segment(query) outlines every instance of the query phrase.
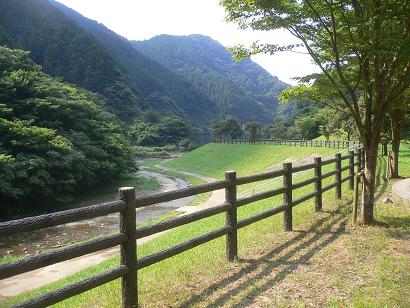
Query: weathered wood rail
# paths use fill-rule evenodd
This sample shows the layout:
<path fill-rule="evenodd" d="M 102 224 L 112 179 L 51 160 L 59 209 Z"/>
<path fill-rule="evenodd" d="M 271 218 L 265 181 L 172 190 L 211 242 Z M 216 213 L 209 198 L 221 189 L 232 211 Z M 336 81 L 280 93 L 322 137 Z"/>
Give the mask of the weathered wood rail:
<path fill-rule="evenodd" d="M 351 148 L 355 146 L 360 146 L 360 141 L 336 140 L 291 140 L 269 139 L 240 139 L 218 138 L 214 138 L 213 141 L 214 143 L 233 144 L 271 144 L 280 145 L 312 147 L 318 147 L 341 148 Z"/>
<path fill-rule="evenodd" d="M 136 198 L 135 189 L 131 187 L 120 188 L 120 200 L 102 204 L 0 223 L 0 237 L 87 219 L 118 212 L 120 213 L 120 229 L 118 233 L 54 251 L 43 253 L 16 261 L 0 265 L 0 279 L 4 279 L 53 264 L 116 246 L 120 244 L 121 262 L 117 267 L 64 287 L 30 299 L 15 305 L 15 307 L 46 307 L 119 278 L 122 280 L 122 307 L 134 307 L 138 306 L 137 276 L 138 270 L 151 265 L 222 236 L 226 236 L 226 255 L 229 262 L 238 258 L 238 239 L 237 234 L 239 229 L 282 212 L 284 220 L 284 229 L 288 231 L 292 230 L 292 208 L 310 199 L 315 198 L 315 210 L 319 212 L 323 208 L 322 199 L 323 193 L 335 187 L 336 197 L 340 199 L 342 195 L 342 183 L 349 181 L 349 188 L 353 190 L 355 174 L 363 168 L 363 152 L 360 148 L 355 152 L 350 150 L 347 155 L 336 154 L 334 158 L 323 160 L 318 156 L 313 163 L 295 167 L 285 162 L 282 169 L 264 173 L 236 178 L 235 171 L 227 171 L 224 180 L 198 186 Z M 185 197 L 212 191 L 225 188 L 225 202 L 217 206 L 143 227 L 136 227 L 136 208 L 148 206 Z M 136 240 L 154 234 L 206 218 L 225 212 L 227 222 L 223 227 L 147 256 L 137 259 Z M 273 197 L 283 194 L 283 204 L 239 221 L 237 215 L 238 208 L 260 200 Z M 237 199 L 237 186 L 279 177 L 283 177 L 283 186 L 272 190 Z M 292 174 L 313 169 L 315 176 L 297 183 L 292 182 Z M 293 199 L 293 191 L 308 184 L 314 184 L 314 191 L 297 199 Z M 323 174 L 322 167 L 334 163 L 334 170 Z M 335 176 L 335 181 L 323 187 L 323 180 L 331 176 Z M 342 167 L 344 159 L 348 162 L 346 166 Z M 347 170 L 347 176 L 342 175 Z"/>

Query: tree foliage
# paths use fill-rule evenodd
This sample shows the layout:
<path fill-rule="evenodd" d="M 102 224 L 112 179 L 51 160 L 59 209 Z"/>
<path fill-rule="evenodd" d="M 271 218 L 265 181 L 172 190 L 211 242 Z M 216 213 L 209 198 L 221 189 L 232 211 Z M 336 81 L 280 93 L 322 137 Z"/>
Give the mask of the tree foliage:
<path fill-rule="evenodd" d="M 261 137 L 262 133 L 262 129 L 260 123 L 256 122 L 252 121 L 254 122 L 247 122 L 245 125 L 244 132 L 245 130 L 245 135 L 251 140 L 256 140 Z"/>
<path fill-rule="evenodd" d="M 131 167 L 128 155 L 128 143 L 120 126 L 112 116 L 106 112 L 94 95 L 52 78 L 41 71 L 41 67 L 35 65 L 29 57 L 29 53 L 0 46 L 0 202 L 2 211 L 9 210 L 11 204 L 22 204 L 29 199 L 32 207 L 46 200 L 69 201 L 74 194 L 90 186 L 111 180 Z"/>
<path fill-rule="evenodd" d="M 365 150 L 365 176 L 361 212 L 361 221 L 366 224 L 372 223 L 373 217 L 377 155 L 377 149 L 380 142 L 383 124 L 386 114 L 398 101 L 403 93 L 410 85 L 410 33 L 409 22 L 410 18 L 409 1 L 395 0 L 362 0 L 346 1 L 294 0 L 267 1 L 261 0 L 249 1 L 231 0 L 220 1 L 227 10 L 229 20 L 236 22 L 243 28 L 251 28 L 257 30 L 268 30 L 285 28 L 301 42 L 313 60 L 321 68 L 325 86 L 331 96 L 337 95 L 355 123 Z M 241 58 L 260 52 L 273 54 L 278 51 L 295 49 L 295 45 L 281 46 L 273 44 L 255 44 L 249 50 L 240 45 L 232 50 Z"/>
<path fill-rule="evenodd" d="M 214 138 L 228 138 L 235 139 L 240 137 L 242 133 L 241 132 L 241 128 L 239 122 L 235 118 L 229 117 L 227 118 L 214 120 L 212 124 L 213 125 L 212 130 L 212 131 Z"/>
<path fill-rule="evenodd" d="M 142 113 L 141 117 L 133 123 L 133 132 L 134 140 L 136 145 L 145 146 L 157 146 L 161 147 L 169 145 L 180 145 L 184 148 L 191 148 L 193 143 L 192 138 L 192 129 L 190 124 L 182 118 L 172 114 L 162 115 L 150 109 L 149 111 Z"/>
<path fill-rule="evenodd" d="M 233 62 L 232 57 L 220 43 L 206 36 L 200 35 L 179 36 L 165 35 L 160 35 L 144 41 L 133 42 L 134 47 L 139 51 L 187 79 L 202 93 L 209 97 L 216 105 L 219 119 L 229 116 L 233 116 L 244 121 L 254 120 L 265 123 L 270 121 L 278 103 L 277 96 L 287 85 L 276 77 L 272 76 L 261 67 L 249 59 L 242 62 Z"/>

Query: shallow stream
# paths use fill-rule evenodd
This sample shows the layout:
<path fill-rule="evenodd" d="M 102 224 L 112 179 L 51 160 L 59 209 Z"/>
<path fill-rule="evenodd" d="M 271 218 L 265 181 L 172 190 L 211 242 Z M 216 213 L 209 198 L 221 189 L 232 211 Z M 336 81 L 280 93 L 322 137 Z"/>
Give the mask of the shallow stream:
<path fill-rule="evenodd" d="M 0 258 L 8 255 L 19 256 L 28 256 L 37 254 L 43 251 L 61 247 L 83 241 L 96 236 L 105 235 L 112 233 L 119 229 L 119 214 L 117 213 L 101 217 L 62 225 L 31 232 L 22 233 L 17 235 L 0 238 Z M 188 197 L 182 199 L 138 209 L 137 208 L 136 224 L 142 224 L 149 220 L 159 217 L 169 212 L 185 206 L 189 204 L 193 197 Z M 145 177 L 155 177 L 160 183 L 160 189 L 156 192 L 164 192 L 187 187 L 188 183 L 181 179 L 167 176 L 162 174 L 145 170 L 139 170 L 138 174 Z M 139 196 L 148 194 L 146 192 L 136 190 Z"/>

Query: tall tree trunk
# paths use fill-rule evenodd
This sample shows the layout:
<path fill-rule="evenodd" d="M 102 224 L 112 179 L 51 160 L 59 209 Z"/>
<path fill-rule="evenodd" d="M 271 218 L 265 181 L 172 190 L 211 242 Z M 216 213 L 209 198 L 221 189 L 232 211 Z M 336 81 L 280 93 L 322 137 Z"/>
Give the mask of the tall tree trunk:
<path fill-rule="evenodd" d="M 404 120 L 404 112 L 398 109 L 391 111 L 391 128 L 392 150 L 392 154 L 390 168 L 390 177 L 394 179 L 399 178 L 399 170 L 398 161 L 400 145 L 400 140 L 403 122 Z"/>
<path fill-rule="evenodd" d="M 363 185 L 360 216 L 361 220 L 361 223 L 366 225 L 371 224 L 374 220 L 374 213 L 375 193 L 376 189 L 375 184 L 376 177 L 377 155 L 378 143 L 376 140 L 372 140 L 370 144 L 369 143 L 365 149 L 365 165 L 364 172 L 365 176 Z"/>

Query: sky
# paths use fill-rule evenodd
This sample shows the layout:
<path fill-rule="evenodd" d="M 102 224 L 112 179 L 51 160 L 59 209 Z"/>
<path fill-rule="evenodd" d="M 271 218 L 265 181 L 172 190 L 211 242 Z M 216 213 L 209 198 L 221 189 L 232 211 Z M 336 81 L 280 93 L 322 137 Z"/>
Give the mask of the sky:
<path fill-rule="evenodd" d="M 98 21 L 113 31 L 130 40 L 144 40 L 160 34 L 182 35 L 197 34 L 207 35 L 218 41 L 225 46 L 232 46 L 236 44 L 244 44 L 248 46 L 255 41 L 278 44 L 301 43 L 285 30 L 278 30 L 267 32 L 245 30 L 240 30 L 236 24 L 224 22 L 225 13 L 223 8 L 219 4 L 219 0 L 57 0 L 88 18 Z M 290 52 L 281 52 L 274 55 L 261 55 L 253 56 L 252 59 L 273 75 L 284 81 L 293 85 L 298 83 L 291 78 L 304 76 L 320 70 L 312 63 L 310 57 L 305 54 Z"/>

